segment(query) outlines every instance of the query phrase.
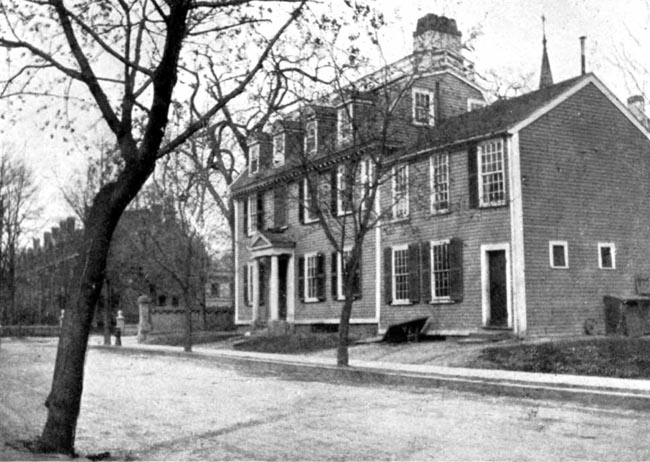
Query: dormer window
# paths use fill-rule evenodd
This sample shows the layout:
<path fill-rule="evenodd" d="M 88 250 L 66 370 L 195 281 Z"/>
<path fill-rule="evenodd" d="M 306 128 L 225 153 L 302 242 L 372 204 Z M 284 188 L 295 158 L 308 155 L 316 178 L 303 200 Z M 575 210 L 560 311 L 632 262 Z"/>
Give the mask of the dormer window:
<path fill-rule="evenodd" d="M 273 163 L 274 167 L 278 167 L 284 165 L 285 159 L 285 134 L 283 131 L 282 133 L 276 134 L 273 139 Z"/>
<path fill-rule="evenodd" d="M 260 147 L 258 143 L 249 147 L 250 165 L 250 173 L 255 174 L 259 172 L 259 161 Z"/>
<path fill-rule="evenodd" d="M 413 123 L 417 125 L 421 125 L 434 126 L 434 96 L 432 92 L 424 89 L 413 89 L 412 97 L 413 103 Z"/>
<path fill-rule="evenodd" d="M 307 155 L 312 154 L 316 152 L 317 142 L 317 123 L 314 119 L 306 123 L 305 128 L 305 136 L 304 140 L 305 148 L 305 154 Z"/>
<path fill-rule="evenodd" d="M 338 140 L 339 144 L 347 143 L 351 141 L 353 136 L 353 127 L 352 123 L 353 109 L 353 104 L 343 106 L 338 109 L 337 120 L 337 126 Z"/>

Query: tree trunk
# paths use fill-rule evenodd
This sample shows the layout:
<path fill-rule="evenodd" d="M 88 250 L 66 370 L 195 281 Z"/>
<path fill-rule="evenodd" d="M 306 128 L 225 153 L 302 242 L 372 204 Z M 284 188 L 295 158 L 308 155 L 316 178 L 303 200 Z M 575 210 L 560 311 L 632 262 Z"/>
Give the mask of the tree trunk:
<path fill-rule="evenodd" d="M 84 234 L 84 242 L 75 273 L 80 282 L 72 307 L 66 313 L 61 334 L 59 340 L 51 391 L 45 403 L 48 410 L 47 420 L 38 443 L 39 451 L 73 454 L 76 428 L 83 387 L 84 366 L 88 338 L 96 304 L 100 296 L 111 238 L 121 214 L 133 195 L 133 181 L 139 181 L 136 174 L 129 179 L 122 178 L 120 191 L 116 193 L 118 184 L 112 183 L 104 186 L 97 195 L 90 211 Z M 142 183 L 147 179 L 145 173 Z"/>
<path fill-rule="evenodd" d="M 190 295 L 187 290 L 184 289 L 185 312 L 184 338 L 184 352 L 191 352 L 193 343 L 192 336 L 192 309 L 190 301 Z"/>
<path fill-rule="evenodd" d="M 105 291 L 106 295 L 104 299 L 103 312 L 103 317 L 104 327 L 103 331 L 104 337 L 104 345 L 111 346 L 111 326 L 112 308 L 110 304 L 110 284 L 108 280 L 105 280 L 106 284 Z"/>
<path fill-rule="evenodd" d="M 349 323 L 351 315 L 353 299 L 353 291 L 352 282 L 345 280 L 344 283 L 344 290 L 345 300 L 342 308 L 339 325 L 339 334 L 337 350 L 337 366 L 346 367 L 349 365 L 348 343 L 349 335 Z"/>

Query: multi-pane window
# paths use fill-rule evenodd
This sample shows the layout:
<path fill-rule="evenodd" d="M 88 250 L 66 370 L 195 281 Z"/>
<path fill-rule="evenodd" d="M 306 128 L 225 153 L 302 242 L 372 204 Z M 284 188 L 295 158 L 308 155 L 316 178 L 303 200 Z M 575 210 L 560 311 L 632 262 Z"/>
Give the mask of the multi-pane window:
<path fill-rule="evenodd" d="M 615 244 L 611 243 L 599 243 L 598 246 L 599 264 L 599 268 L 604 269 L 615 269 Z"/>
<path fill-rule="evenodd" d="M 309 180 L 305 178 L 303 183 L 304 205 L 303 203 L 304 211 L 304 220 L 306 223 L 318 220 L 318 179 L 316 178 L 310 180 L 317 184 L 310 184 Z"/>
<path fill-rule="evenodd" d="M 317 254 L 305 255 L 305 301 L 318 301 L 318 259 Z"/>
<path fill-rule="evenodd" d="M 450 298 L 450 279 L 451 273 L 449 253 L 449 241 L 431 242 L 431 278 L 432 300 Z"/>
<path fill-rule="evenodd" d="M 337 296 L 340 300 L 344 298 L 343 286 L 345 275 L 347 271 L 348 260 L 349 260 L 351 253 L 349 249 L 342 253 L 338 252 L 337 254 L 337 268 L 336 266 L 337 274 L 337 279 L 336 277 L 337 285 Z"/>
<path fill-rule="evenodd" d="M 419 125 L 434 125 L 434 112 L 433 105 L 434 97 L 432 92 L 426 90 L 414 89 L 412 94 L 413 102 L 413 122 Z"/>
<path fill-rule="evenodd" d="M 282 166 L 285 160 L 285 133 L 281 133 L 275 135 L 273 139 L 273 164 L 275 167 Z"/>
<path fill-rule="evenodd" d="M 393 295 L 392 297 L 393 303 L 405 303 L 409 302 L 410 289 L 409 284 L 409 257 L 408 246 L 397 246 L 392 248 L 393 263 L 392 261 L 393 275 L 392 285 L 393 291 Z"/>
<path fill-rule="evenodd" d="M 479 179 L 480 206 L 496 206 L 505 204 L 505 183 L 504 160 L 504 144 L 502 140 L 495 140 L 480 144 L 478 150 L 480 171 Z"/>
<path fill-rule="evenodd" d="M 248 224 L 247 235 L 252 236 L 258 228 L 257 218 L 258 220 L 257 195 L 252 195 L 248 197 L 248 203 L 247 212 L 248 214 L 247 221 Z"/>
<path fill-rule="evenodd" d="M 359 169 L 360 171 L 360 180 L 361 188 L 359 191 L 359 202 L 361 203 L 362 211 L 366 208 L 370 199 L 371 189 L 373 185 L 374 177 L 373 179 L 374 169 L 374 165 L 372 159 L 366 158 L 361 161 Z"/>
<path fill-rule="evenodd" d="M 393 216 L 394 219 L 398 219 L 407 217 L 409 213 L 408 165 L 401 165 L 393 168 Z"/>
<path fill-rule="evenodd" d="M 337 209 L 338 215 L 343 215 L 352 212 L 352 204 L 350 191 L 349 170 L 346 166 L 342 165 L 337 170 L 336 180 L 337 196 Z"/>
<path fill-rule="evenodd" d="M 550 266 L 553 268 L 569 268 L 568 255 L 568 243 L 565 241 L 549 241 L 549 250 Z"/>
<path fill-rule="evenodd" d="M 259 143 L 249 147 L 250 165 L 250 173 L 253 174 L 257 173 L 259 170 L 259 158 L 260 148 Z"/>
<path fill-rule="evenodd" d="M 305 136 L 304 140 L 305 146 L 305 154 L 311 154 L 315 153 L 316 149 L 317 131 L 317 123 L 314 119 L 305 123 Z"/>
<path fill-rule="evenodd" d="M 432 213 L 446 212 L 449 208 L 449 170 L 448 153 L 443 153 L 432 156 L 430 162 L 431 194 L 431 209 Z"/>
<path fill-rule="evenodd" d="M 346 105 L 338 109 L 337 119 L 338 129 L 338 139 L 339 143 L 343 143 L 348 142 L 352 140 L 353 130 L 352 117 L 353 105 Z"/>

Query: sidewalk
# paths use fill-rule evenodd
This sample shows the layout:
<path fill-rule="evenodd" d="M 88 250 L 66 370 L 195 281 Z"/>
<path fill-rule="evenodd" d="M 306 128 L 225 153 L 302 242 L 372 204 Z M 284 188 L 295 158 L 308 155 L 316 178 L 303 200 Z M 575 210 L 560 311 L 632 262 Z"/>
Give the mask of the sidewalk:
<path fill-rule="evenodd" d="M 337 368 L 335 358 L 301 355 L 273 354 L 210 348 L 194 347 L 192 353 L 186 353 L 179 347 L 138 344 L 135 337 L 125 337 L 121 348 L 90 345 L 123 353 L 132 352 L 186 356 L 235 364 L 245 364 L 270 372 L 306 375 L 315 380 L 345 380 L 360 383 L 374 383 L 426 387 L 439 387 L 488 394 L 515 396 L 538 399 L 553 399 L 578 402 L 594 405 L 600 405 L 650 410 L 650 380 L 644 380 L 536 373 L 406 364 L 387 362 L 350 360 L 350 368 Z"/>

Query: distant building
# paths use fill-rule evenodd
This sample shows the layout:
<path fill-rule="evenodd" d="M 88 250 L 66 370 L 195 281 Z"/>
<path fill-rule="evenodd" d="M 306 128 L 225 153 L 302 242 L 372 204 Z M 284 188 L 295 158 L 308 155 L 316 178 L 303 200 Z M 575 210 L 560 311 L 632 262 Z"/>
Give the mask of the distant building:
<path fill-rule="evenodd" d="M 240 325 L 277 322 L 306 327 L 338 323 L 341 306 L 341 279 L 345 256 L 333 252 L 314 215 L 313 203 L 326 199 L 310 197 L 300 159 L 308 158 L 312 170 L 330 183 L 332 203 L 328 213 L 341 213 L 339 170 L 351 159 L 366 159 L 377 143 L 351 148 L 355 130 L 372 130 L 367 111 L 377 103 L 380 92 L 405 90 L 394 111 L 402 120 L 390 141 L 395 144 L 391 155 L 383 160 L 393 166 L 393 177 L 380 188 L 380 205 L 393 211 L 365 240 L 351 320 L 352 327 L 383 333 L 389 325 L 426 316 L 430 332 L 445 335 L 500 330 L 519 335 L 578 334 L 591 318 L 603 327 L 603 295 L 634 292 L 636 276 L 650 274 L 650 143 L 646 117 L 629 111 L 593 73 L 554 83 L 544 42 L 540 90 L 488 105 L 474 77 L 473 66 L 461 55 L 460 34 L 453 19 L 428 14 L 417 22 L 412 55 L 357 82 L 357 93 L 324 100 L 274 123 L 271 132 L 251 137 L 248 167 L 232 187 L 236 215 L 235 282 L 235 321 Z M 419 62 L 418 73 L 408 63 Z"/>

